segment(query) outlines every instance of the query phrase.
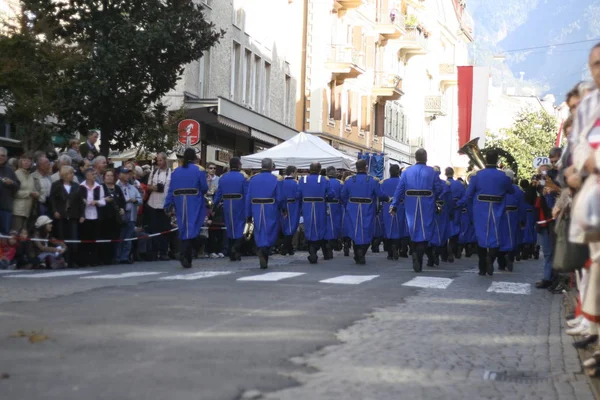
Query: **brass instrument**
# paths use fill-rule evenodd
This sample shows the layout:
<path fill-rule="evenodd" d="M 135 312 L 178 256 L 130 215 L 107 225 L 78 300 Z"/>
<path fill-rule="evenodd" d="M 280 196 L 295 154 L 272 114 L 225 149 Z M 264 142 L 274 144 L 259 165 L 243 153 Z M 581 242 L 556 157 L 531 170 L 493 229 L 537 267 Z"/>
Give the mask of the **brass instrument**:
<path fill-rule="evenodd" d="M 205 195 L 204 198 L 206 202 L 206 206 L 207 208 L 212 210 L 214 205 L 212 198 L 212 196 Z"/>
<path fill-rule="evenodd" d="M 467 175 L 466 180 L 468 183 L 473 173 L 480 169 L 485 169 L 486 165 L 485 158 L 484 158 L 478 145 L 479 138 L 475 138 L 464 145 L 459 149 L 458 153 L 462 155 L 466 155 L 474 165 L 474 170 Z"/>
<path fill-rule="evenodd" d="M 250 241 L 253 235 L 254 229 L 254 225 L 253 221 L 249 222 L 246 222 L 244 226 L 243 235 L 246 241 Z"/>

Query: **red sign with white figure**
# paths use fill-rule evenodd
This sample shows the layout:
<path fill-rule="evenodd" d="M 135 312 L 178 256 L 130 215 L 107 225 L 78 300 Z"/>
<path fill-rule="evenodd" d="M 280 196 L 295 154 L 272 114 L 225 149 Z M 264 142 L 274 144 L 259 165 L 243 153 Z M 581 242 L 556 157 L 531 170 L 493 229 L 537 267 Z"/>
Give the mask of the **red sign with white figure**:
<path fill-rule="evenodd" d="M 197 121 L 190 119 L 186 119 L 179 122 L 178 127 L 178 132 L 179 134 L 178 139 L 179 143 L 187 147 L 195 146 L 199 143 L 200 139 L 200 125 Z"/>

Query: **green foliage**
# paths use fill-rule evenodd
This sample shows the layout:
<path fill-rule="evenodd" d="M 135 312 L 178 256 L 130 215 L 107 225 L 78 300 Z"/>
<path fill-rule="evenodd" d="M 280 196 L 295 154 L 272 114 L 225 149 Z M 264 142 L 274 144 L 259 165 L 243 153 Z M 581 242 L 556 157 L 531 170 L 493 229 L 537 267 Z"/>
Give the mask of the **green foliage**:
<path fill-rule="evenodd" d="M 33 60 L 40 59 L 40 47 L 49 46 L 52 55 L 68 52 L 73 62 L 50 65 L 49 71 L 56 75 L 42 81 L 39 75 L 32 73 L 23 78 L 31 86 L 41 85 L 45 95 L 50 91 L 52 100 L 40 115 L 55 116 L 68 132 L 84 132 L 97 127 L 101 132 L 101 153 L 108 154 L 108 149 L 124 150 L 137 145 L 149 149 L 160 148 L 168 143 L 162 133 L 170 131 L 171 121 L 161 100 L 176 84 L 187 64 L 198 59 L 223 36 L 224 32 L 215 30 L 213 25 L 205 20 L 201 7 L 192 0 L 78 0 L 71 1 L 40 0 L 22 0 L 21 5 L 32 49 Z M 0 35 L 0 41 L 11 41 L 12 35 Z M 28 57 L 18 55 L 19 62 L 26 64 Z M 9 111 L 11 121 L 17 115 Z M 6 68 L 0 62 L 0 71 Z"/>
<path fill-rule="evenodd" d="M 536 172 L 532 164 L 535 157 L 540 156 L 547 156 L 549 152 L 554 146 L 558 128 L 558 124 L 556 118 L 543 111 L 533 112 L 526 110 L 520 112 L 511 128 L 503 130 L 497 135 L 489 133 L 486 142 L 486 147 L 496 147 L 504 149 L 514 157 L 519 167 L 519 178 L 528 179 Z"/>

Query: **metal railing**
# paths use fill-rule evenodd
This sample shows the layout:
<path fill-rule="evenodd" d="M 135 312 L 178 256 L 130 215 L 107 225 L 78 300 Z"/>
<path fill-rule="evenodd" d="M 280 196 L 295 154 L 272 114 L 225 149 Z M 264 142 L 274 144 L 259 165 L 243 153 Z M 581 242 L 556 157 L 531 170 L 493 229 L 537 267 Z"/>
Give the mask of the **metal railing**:
<path fill-rule="evenodd" d="M 402 86 L 402 79 L 399 75 L 387 72 L 380 71 L 375 73 L 375 87 L 380 88 L 388 88 L 396 90 L 401 92 Z"/>
<path fill-rule="evenodd" d="M 406 29 L 407 33 L 404 40 L 413 41 L 420 45 L 424 50 L 428 50 L 428 39 L 424 37 L 423 33 L 419 32 L 419 30 L 415 27 L 407 27 Z"/>
<path fill-rule="evenodd" d="M 443 114 L 443 115 L 447 114 L 447 101 L 444 95 L 429 95 L 424 97 L 424 111 L 428 113 L 439 114 L 437 115 Z"/>
<path fill-rule="evenodd" d="M 351 46 L 347 45 L 332 45 L 330 52 L 329 60 L 338 63 L 346 63 L 353 64 L 362 69 L 364 69 L 364 57 L 363 53 L 355 49 Z"/>

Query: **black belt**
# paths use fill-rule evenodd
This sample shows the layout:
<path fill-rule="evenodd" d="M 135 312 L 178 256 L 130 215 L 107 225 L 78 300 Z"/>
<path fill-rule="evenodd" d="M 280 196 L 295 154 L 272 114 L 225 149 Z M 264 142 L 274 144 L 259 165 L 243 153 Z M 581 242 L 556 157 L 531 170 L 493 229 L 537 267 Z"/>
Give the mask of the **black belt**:
<path fill-rule="evenodd" d="M 223 199 L 227 199 L 231 200 L 238 199 L 242 199 L 243 197 L 243 195 L 241 194 L 225 194 L 221 197 L 223 197 Z"/>
<path fill-rule="evenodd" d="M 329 204 L 339 204 L 339 200 L 335 199 L 333 200 L 327 200 L 326 202 Z"/>
<path fill-rule="evenodd" d="M 372 204 L 373 200 L 371 198 L 355 197 L 351 197 L 349 200 L 350 203 L 365 204 Z"/>
<path fill-rule="evenodd" d="M 272 198 L 255 198 L 251 200 L 252 205 L 253 204 L 274 204 L 275 202 L 276 201 Z"/>
<path fill-rule="evenodd" d="M 177 189 L 173 191 L 173 195 L 176 196 L 196 195 L 200 194 L 198 189 L 193 189 L 189 188 L 187 189 Z"/>
<path fill-rule="evenodd" d="M 304 199 L 303 197 L 303 202 L 307 203 L 311 203 L 324 202 L 325 200 L 324 198 L 316 197 L 305 197 Z"/>
<path fill-rule="evenodd" d="M 297 199 L 293 198 L 288 198 L 287 201 L 287 203 L 296 203 Z"/>
<path fill-rule="evenodd" d="M 477 199 L 480 201 L 485 202 L 499 203 L 502 202 L 503 198 L 502 196 L 490 195 L 478 195 Z"/>
<path fill-rule="evenodd" d="M 514 206 L 510 205 L 512 206 L 506 206 L 506 211 L 518 211 L 518 206 Z"/>
<path fill-rule="evenodd" d="M 419 197 L 428 196 L 432 196 L 433 194 L 433 192 L 429 190 L 408 190 L 405 192 L 406 196 L 414 196 Z"/>

